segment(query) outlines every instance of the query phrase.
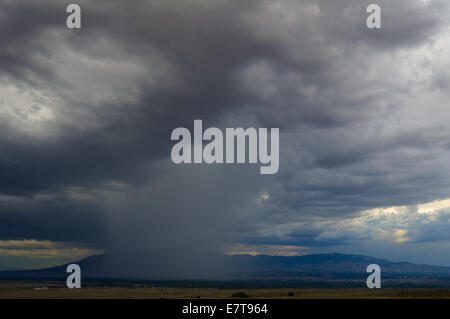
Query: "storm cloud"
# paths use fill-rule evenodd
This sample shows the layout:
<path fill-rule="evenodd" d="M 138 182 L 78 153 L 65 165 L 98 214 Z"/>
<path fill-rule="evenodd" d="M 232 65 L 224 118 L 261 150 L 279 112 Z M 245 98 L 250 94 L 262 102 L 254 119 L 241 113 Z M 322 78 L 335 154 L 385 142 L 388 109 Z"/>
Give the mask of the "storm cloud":
<path fill-rule="evenodd" d="M 445 0 L 378 1 L 382 9 L 382 29 L 366 28 L 366 6 L 374 1 L 344 0 L 335 1 L 253 0 L 77 1 L 82 9 L 82 29 L 72 31 L 65 26 L 67 2 L 43 1 L 0 1 L 0 240 L 34 240 L 75 243 L 90 249 L 105 251 L 173 247 L 222 250 L 229 246 L 300 247 L 306 252 L 336 250 L 395 258 L 394 250 L 406 252 L 398 258 L 450 265 L 450 253 L 446 253 L 448 212 L 442 207 L 425 220 L 412 207 L 450 198 L 449 86 L 450 82 L 450 5 Z M 192 128 L 194 119 L 202 119 L 205 126 L 224 127 L 280 127 L 280 171 L 274 176 L 259 176 L 257 167 L 250 165 L 177 166 L 170 161 L 171 131 L 178 126 Z M 371 210 L 402 206 L 410 207 L 401 223 L 396 218 L 372 219 Z M 425 244 L 433 242 L 440 258 L 429 258 Z M 373 247 L 384 242 L 393 244 L 385 250 Z M 390 236 L 379 237 L 380 229 L 392 230 Z M 405 245 L 416 245 L 422 249 L 405 249 Z"/>

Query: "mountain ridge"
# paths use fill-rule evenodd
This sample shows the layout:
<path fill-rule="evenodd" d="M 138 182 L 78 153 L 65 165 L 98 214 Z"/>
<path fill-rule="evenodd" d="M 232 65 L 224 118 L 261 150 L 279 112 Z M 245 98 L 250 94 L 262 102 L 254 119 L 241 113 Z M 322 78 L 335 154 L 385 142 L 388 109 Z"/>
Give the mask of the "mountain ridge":
<path fill-rule="evenodd" d="M 367 276 L 366 269 L 369 264 L 379 264 L 383 274 L 393 274 L 397 275 L 450 277 L 450 267 L 428 265 L 424 264 L 420 265 L 407 262 L 394 262 L 384 259 L 367 256 L 335 253 L 296 256 L 242 255 L 227 255 L 213 252 L 195 251 L 181 251 L 151 250 L 153 251 L 126 252 L 111 254 L 103 254 L 90 256 L 75 263 L 80 265 L 83 278 L 97 278 L 149 280 L 219 280 L 242 279 L 293 278 L 312 277 L 323 278 L 362 277 Z M 15 279 L 63 279 L 67 277 L 66 268 L 68 264 L 35 270 L 0 271 L 0 280 Z"/>

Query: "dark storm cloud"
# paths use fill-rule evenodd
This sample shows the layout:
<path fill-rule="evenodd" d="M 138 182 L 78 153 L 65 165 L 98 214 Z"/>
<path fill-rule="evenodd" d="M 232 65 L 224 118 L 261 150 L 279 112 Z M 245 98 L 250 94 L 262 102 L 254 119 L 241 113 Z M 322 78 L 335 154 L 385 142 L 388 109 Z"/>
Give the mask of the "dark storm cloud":
<path fill-rule="evenodd" d="M 370 237 L 352 232 L 329 237 L 323 235 L 332 223 L 358 216 L 361 211 L 376 207 L 417 204 L 448 196 L 450 186 L 448 172 L 448 124 L 443 120 L 449 113 L 445 110 L 446 64 L 444 35 L 449 6 L 445 1 L 381 1 L 383 29 L 369 31 L 365 26 L 367 1 L 79 1 L 83 13 L 81 30 L 68 30 L 65 26 L 65 3 L 50 1 L 6 1 L 0 1 L 0 108 L 0 190 L 2 238 L 33 238 L 63 241 L 78 240 L 99 247 L 216 246 L 227 241 L 266 244 L 330 245 Z M 280 172 L 275 176 L 261 178 L 254 168 L 236 167 L 182 168 L 170 164 L 170 131 L 178 126 L 191 127 L 195 118 L 203 119 L 206 126 L 232 127 L 243 126 L 281 127 Z"/>
<path fill-rule="evenodd" d="M 23 197 L 2 196 L 0 205 L 2 222 L 0 229 L 3 239 L 15 239 L 32 238 L 38 240 L 42 240 L 49 239 L 59 241 L 75 241 L 80 237 L 86 244 L 95 246 L 102 242 L 102 238 L 106 235 L 105 226 L 105 218 L 102 206 L 92 200 L 89 202 L 64 198 L 47 199 L 31 198 L 24 199 Z"/>
<path fill-rule="evenodd" d="M 1 70 L 7 80 L 24 86 L 31 81 L 38 88 L 45 88 L 65 100 L 64 116 L 70 121 L 74 112 L 87 113 L 78 120 L 92 121 L 101 128 L 72 127 L 71 123 L 48 123 L 63 136 L 50 143 L 32 143 L 23 147 L 15 145 L 17 139 L 2 141 L 10 156 L 26 157 L 25 153 L 32 149 L 33 158 L 22 159 L 23 166 L 7 169 L 11 179 L 20 180 L 20 176 L 28 176 L 30 180 L 20 183 L 26 188 L 52 182 L 83 183 L 83 179 L 89 179 L 124 178 L 123 169 L 127 170 L 125 175 L 130 176 L 133 170 L 141 171 L 141 163 L 167 154 L 169 147 L 166 139 L 173 127 L 190 124 L 193 118 L 207 119 L 219 115 L 223 111 L 239 107 L 240 94 L 237 86 L 232 80 L 233 72 L 254 57 L 254 53 L 262 49 L 249 35 L 243 34 L 228 19 L 234 16 L 232 11 L 227 14 L 222 10 L 234 11 L 240 9 L 224 2 L 204 8 L 202 2 L 194 3 L 192 8 L 179 2 L 137 2 L 132 5 L 122 1 L 111 1 L 103 3 L 80 3 L 85 10 L 84 21 L 86 31 L 71 33 L 62 26 L 64 5 L 44 2 L 29 7 L 23 2 L 5 4 L 5 13 L 9 18 L 3 27 L 15 36 L 4 36 L 2 60 L 6 65 Z M 167 88 L 164 83 L 154 85 L 137 80 L 127 84 L 135 86 L 137 92 L 132 101 L 100 101 L 101 106 L 91 104 L 88 98 L 79 97 L 78 86 L 65 82 L 58 70 L 58 63 L 65 63 L 64 57 L 54 57 L 54 51 L 60 46 L 91 59 L 104 60 L 113 68 L 116 60 L 128 60 L 130 55 L 137 58 L 133 62 L 152 76 L 153 69 L 161 60 L 153 61 L 151 54 L 155 51 L 162 55 L 173 70 L 176 83 Z M 21 172 L 22 167 L 41 175 L 32 180 L 32 174 Z M 96 46 L 98 39 L 107 39 L 105 48 Z M 84 81 L 75 75 L 67 74 L 71 82 Z M 109 49 L 108 44 L 119 47 L 119 53 Z M 100 74 L 99 79 L 108 83 L 107 74 Z M 55 32 L 60 35 L 56 38 L 47 33 Z M 205 24 L 211 19 L 214 23 Z M 75 71 L 69 68 L 65 72 Z M 129 88 L 121 87 L 125 92 Z M 203 18 L 196 19 L 197 14 Z"/>

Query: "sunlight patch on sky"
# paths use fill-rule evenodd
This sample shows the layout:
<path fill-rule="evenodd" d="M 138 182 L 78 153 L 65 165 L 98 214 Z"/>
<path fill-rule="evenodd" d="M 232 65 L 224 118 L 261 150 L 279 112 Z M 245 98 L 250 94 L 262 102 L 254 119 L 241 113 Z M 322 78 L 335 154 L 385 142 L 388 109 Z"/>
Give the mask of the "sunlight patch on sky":
<path fill-rule="evenodd" d="M 26 269 L 50 267 L 70 262 L 76 262 L 89 256 L 104 253 L 100 250 L 92 249 L 80 246 L 76 243 L 68 242 L 58 242 L 46 240 L 25 239 L 23 240 L 0 240 L 0 257 L 1 265 L 0 270 L 17 269 Z"/>
<path fill-rule="evenodd" d="M 283 256 L 292 256 L 303 255 L 307 254 L 307 247 L 288 245 L 252 245 L 240 244 L 236 244 L 226 247 L 223 253 L 230 255 L 240 255 L 244 254 L 253 256 L 260 255 Z"/>

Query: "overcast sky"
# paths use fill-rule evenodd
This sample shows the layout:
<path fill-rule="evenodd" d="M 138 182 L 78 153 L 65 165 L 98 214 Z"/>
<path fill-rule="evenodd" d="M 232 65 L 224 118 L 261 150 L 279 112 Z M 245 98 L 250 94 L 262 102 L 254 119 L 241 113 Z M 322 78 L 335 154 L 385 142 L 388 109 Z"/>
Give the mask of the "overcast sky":
<path fill-rule="evenodd" d="M 366 28 L 366 6 L 375 1 L 355 0 L 249 0 L 76 1 L 82 7 L 82 29 L 66 29 L 66 1 L 0 0 L 0 269 L 29 268 L 60 263 L 103 251 L 161 248 L 199 248 L 235 253 L 300 254 L 333 252 L 361 254 L 397 260 L 450 266 L 450 5 L 447 0 L 377 0 L 382 10 L 382 29 Z M 172 129 L 182 126 L 192 129 L 194 119 L 202 119 L 204 127 L 280 127 L 280 171 L 274 175 L 259 175 L 259 165 L 174 165 L 170 157 Z"/>

